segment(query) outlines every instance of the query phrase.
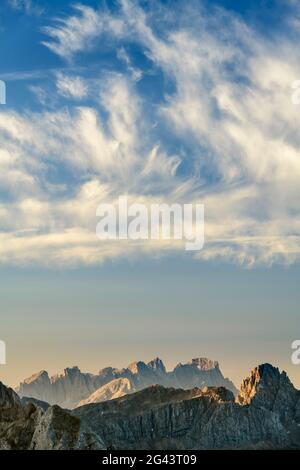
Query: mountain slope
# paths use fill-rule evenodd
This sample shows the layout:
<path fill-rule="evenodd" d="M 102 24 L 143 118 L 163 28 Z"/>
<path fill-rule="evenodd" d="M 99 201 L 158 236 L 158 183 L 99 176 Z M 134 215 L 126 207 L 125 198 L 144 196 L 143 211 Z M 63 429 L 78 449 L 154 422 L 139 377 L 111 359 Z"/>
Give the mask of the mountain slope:
<path fill-rule="evenodd" d="M 118 378 L 120 379 L 115 379 L 109 382 L 108 384 L 104 385 L 97 390 L 86 399 L 79 402 L 78 406 L 81 406 L 92 403 L 97 403 L 118 398 L 133 392 L 134 390 L 132 385 L 129 379 L 125 378 Z"/>
<path fill-rule="evenodd" d="M 270 365 L 266 364 L 253 370 L 249 378 L 244 381 L 241 387 L 239 398 L 235 401 L 233 394 L 222 387 L 187 390 L 166 389 L 160 386 L 155 386 L 119 399 L 98 404 L 92 404 L 75 409 L 72 413 L 88 423 L 92 430 L 99 435 L 107 448 L 116 449 L 227 449 L 255 448 L 260 449 L 285 448 L 300 448 L 300 392 L 295 389 L 285 374 Z"/>

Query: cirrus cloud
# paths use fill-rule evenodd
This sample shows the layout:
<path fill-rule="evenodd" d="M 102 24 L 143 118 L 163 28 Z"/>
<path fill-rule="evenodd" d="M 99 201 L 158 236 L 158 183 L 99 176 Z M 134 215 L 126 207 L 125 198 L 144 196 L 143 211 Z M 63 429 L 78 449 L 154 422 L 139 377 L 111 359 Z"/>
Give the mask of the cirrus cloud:
<path fill-rule="evenodd" d="M 217 8 L 213 14 L 198 2 L 181 11 L 180 22 L 168 10 L 162 9 L 160 21 L 134 1 L 122 0 L 114 13 L 77 4 L 72 15 L 45 29 L 49 39 L 43 44 L 64 60 L 76 62 L 76 55 L 101 46 L 99 39 L 117 41 L 116 56 L 128 66 L 125 72 L 111 72 L 101 77 L 72 76 L 65 72 L 54 77 L 59 94 L 69 97 L 68 107 L 59 106 L 53 111 L 28 112 L 23 113 L 0 111 L 0 150 L 1 186 L 6 194 L 0 205 L 2 227 L 0 259 L 4 262 L 97 263 L 111 257 L 148 255 L 181 250 L 180 244 L 131 244 L 127 242 L 99 242 L 95 234 L 95 211 L 99 202 L 115 201 L 120 194 L 127 193 L 132 201 L 141 200 L 146 204 L 153 202 L 205 202 L 206 211 L 206 245 L 197 256 L 202 259 L 225 259 L 248 265 L 296 262 L 300 253 L 300 151 L 298 131 L 300 120 L 299 108 L 291 104 L 292 83 L 300 77 L 299 54 L 294 41 L 299 35 L 295 26 L 298 8 L 285 21 L 293 31 L 292 36 L 285 31 L 273 37 L 265 37 L 232 13 Z M 159 84 L 161 97 L 154 105 L 138 84 L 150 70 L 141 70 L 138 81 L 132 72 L 135 68 L 124 48 L 125 44 L 138 46 L 152 66 L 151 73 L 159 72 L 165 78 Z M 92 104 L 78 106 L 78 100 L 92 95 Z M 178 143 L 176 151 L 170 149 L 172 141 Z"/>

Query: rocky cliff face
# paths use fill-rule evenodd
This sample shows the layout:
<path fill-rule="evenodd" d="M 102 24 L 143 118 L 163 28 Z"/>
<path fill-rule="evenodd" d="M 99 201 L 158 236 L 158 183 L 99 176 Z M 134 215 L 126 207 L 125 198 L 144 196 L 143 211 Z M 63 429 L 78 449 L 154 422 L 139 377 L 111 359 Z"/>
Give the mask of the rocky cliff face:
<path fill-rule="evenodd" d="M 14 391 L 0 384 L 0 449 L 151 449 L 155 450 L 220 449 L 300 449 L 300 392 L 293 387 L 286 374 L 268 364 L 264 364 L 254 369 L 248 378 L 243 381 L 238 397 L 235 399 L 233 393 L 223 387 L 198 387 L 188 390 L 171 388 L 155 385 L 119 398 L 103 402 L 84 405 L 70 412 L 55 406 L 44 406 L 46 412 L 40 408 L 36 400 L 24 399 L 25 406 Z M 127 379 L 117 379 L 116 391 L 125 383 Z M 130 368 L 132 373 L 138 373 L 139 366 Z M 194 365 L 199 367 L 198 360 Z"/>
<path fill-rule="evenodd" d="M 286 375 L 266 363 L 253 370 L 249 378 L 243 382 L 238 399 L 235 401 L 233 394 L 222 387 L 187 390 L 166 389 L 160 386 L 151 387 L 140 392 L 113 401 L 85 406 L 74 410 L 73 414 L 81 418 L 83 422 L 87 422 L 100 437 L 108 448 L 121 449 L 243 449 L 300 448 L 299 392 L 292 385 Z"/>
<path fill-rule="evenodd" d="M 269 364 L 264 364 L 254 369 L 251 373 L 250 377 L 244 380 L 241 387 L 240 392 L 237 398 L 237 402 L 243 405 L 251 405 L 258 407 L 262 407 L 280 414 L 281 419 L 288 420 L 292 418 L 299 398 L 299 393 L 294 387 L 287 376 L 285 372 L 280 372 L 278 368 L 274 368 Z"/>
<path fill-rule="evenodd" d="M 0 381 L 0 449 L 27 449 L 30 444 L 30 437 L 33 433 L 36 425 L 41 416 L 41 412 L 31 404 L 24 406 L 22 406 L 20 398 L 17 395 L 12 389 L 5 387 Z"/>
<path fill-rule="evenodd" d="M 0 449 L 13 450 L 42 449 L 103 449 L 104 447 L 99 436 L 95 435 L 79 418 L 74 416 L 57 406 L 50 407 L 45 411 L 34 403 L 29 398 L 22 403 L 18 396 L 13 390 L 6 387 L 0 381 Z"/>
<path fill-rule="evenodd" d="M 50 378 L 45 370 L 23 381 L 17 389 L 18 394 L 22 397 L 31 397 L 67 408 L 74 408 L 84 400 L 88 403 L 102 401 L 103 392 L 105 391 L 105 399 L 115 398 L 114 390 L 117 383 L 123 384 L 123 390 L 127 393 L 141 390 L 151 385 L 158 384 L 168 387 L 172 387 L 188 389 L 193 387 L 222 386 L 236 393 L 235 385 L 229 380 L 224 378 L 217 362 L 205 358 L 193 359 L 190 363 L 177 365 L 173 371 L 167 372 L 163 363 L 158 357 L 147 364 L 141 361 L 135 362 L 121 370 L 110 367 L 100 370 L 98 374 L 83 373 L 76 367 L 65 369 L 64 373 Z M 125 386 L 121 379 L 127 381 Z M 119 379 L 118 383 L 114 381 Z"/>
<path fill-rule="evenodd" d="M 104 449 L 104 446 L 99 436 L 90 430 L 89 427 L 82 423 L 80 419 L 70 414 L 56 405 L 54 405 L 48 409 L 46 413 L 44 413 L 38 422 L 33 434 L 29 448 L 32 450 L 63 450 L 67 449 L 76 450 L 97 450 Z"/>

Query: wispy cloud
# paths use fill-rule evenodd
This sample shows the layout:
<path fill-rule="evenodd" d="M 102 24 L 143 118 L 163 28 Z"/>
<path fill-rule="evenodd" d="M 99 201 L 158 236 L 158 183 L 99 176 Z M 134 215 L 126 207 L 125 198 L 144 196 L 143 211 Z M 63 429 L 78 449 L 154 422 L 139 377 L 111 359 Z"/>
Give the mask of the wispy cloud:
<path fill-rule="evenodd" d="M 78 76 L 72 76 L 64 74 L 60 72 L 57 75 L 57 80 L 56 84 L 59 95 L 76 99 L 81 99 L 87 96 L 88 89 L 84 80 Z"/>
<path fill-rule="evenodd" d="M 67 60 L 71 60 L 74 55 L 81 51 L 90 49 L 93 46 L 95 39 L 101 37 L 102 34 L 107 33 L 122 34 L 123 21 L 103 11 L 97 11 L 90 7 L 78 4 L 74 6 L 74 13 L 71 17 L 57 19 L 54 26 L 44 27 L 44 31 L 53 41 L 44 41 L 43 44 L 55 53 Z"/>
<path fill-rule="evenodd" d="M 30 71 L 18 71 L 2 73 L 1 75 L 1 79 L 7 81 L 20 81 L 31 80 L 40 79 L 45 77 L 49 75 L 49 70 L 34 70 Z"/>

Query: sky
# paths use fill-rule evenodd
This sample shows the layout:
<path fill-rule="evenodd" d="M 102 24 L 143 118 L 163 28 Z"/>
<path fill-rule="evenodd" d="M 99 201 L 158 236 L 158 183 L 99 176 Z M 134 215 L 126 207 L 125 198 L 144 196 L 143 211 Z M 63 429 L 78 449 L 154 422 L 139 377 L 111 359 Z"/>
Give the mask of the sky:
<path fill-rule="evenodd" d="M 135 360 L 149 360 L 159 354 L 169 368 L 198 356 L 208 356 L 219 361 L 223 371 L 238 384 L 256 364 L 267 361 L 287 370 L 294 383 L 300 386 L 300 367 L 291 363 L 291 342 L 299 338 L 300 170 L 299 134 L 300 108 L 293 99 L 295 81 L 300 80 L 300 7 L 297 1 L 269 0 L 240 1 L 226 0 L 133 0 L 91 1 L 2 0 L 0 8 L 0 79 L 6 83 L 6 105 L 0 105 L 0 290 L 1 323 L 0 338 L 7 344 L 7 364 L 0 366 L 0 379 L 12 385 L 43 368 L 54 374 L 73 364 L 93 373 L 109 364 L 120 368 Z M 205 207 L 205 246 L 200 252 L 187 252 L 177 243 L 102 241 L 96 238 L 96 208 L 101 202 L 114 201 L 126 193 L 130 201 L 145 203 L 202 202 Z"/>

